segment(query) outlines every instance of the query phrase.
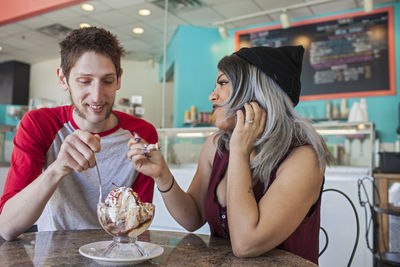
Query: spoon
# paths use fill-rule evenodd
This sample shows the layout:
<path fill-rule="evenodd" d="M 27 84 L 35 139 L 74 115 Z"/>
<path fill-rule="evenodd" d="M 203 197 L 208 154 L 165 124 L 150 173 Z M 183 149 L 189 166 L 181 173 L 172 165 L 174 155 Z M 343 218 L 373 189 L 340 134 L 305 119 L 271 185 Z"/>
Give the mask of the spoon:
<path fill-rule="evenodd" d="M 101 177 L 97 162 L 96 156 L 93 157 L 95 157 L 96 165 L 95 165 L 97 172 L 98 176 L 99 190 L 99 203 L 101 203 L 102 195 L 102 190 Z"/>

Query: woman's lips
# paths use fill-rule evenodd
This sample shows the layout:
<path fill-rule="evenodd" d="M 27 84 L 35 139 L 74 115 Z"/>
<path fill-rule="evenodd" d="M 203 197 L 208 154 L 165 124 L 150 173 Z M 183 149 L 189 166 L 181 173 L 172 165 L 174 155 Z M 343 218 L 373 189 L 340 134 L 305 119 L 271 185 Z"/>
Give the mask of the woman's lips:
<path fill-rule="evenodd" d="M 213 105 L 212 108 L 212 112 L 213 114 L 218 107 L 219 109 L 219 106 L 217 105 Z"/>

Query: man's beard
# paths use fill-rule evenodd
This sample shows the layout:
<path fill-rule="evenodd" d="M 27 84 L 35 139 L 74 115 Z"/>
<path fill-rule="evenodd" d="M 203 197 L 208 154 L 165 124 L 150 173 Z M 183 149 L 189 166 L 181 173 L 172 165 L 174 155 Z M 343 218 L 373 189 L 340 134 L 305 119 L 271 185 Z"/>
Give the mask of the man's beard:
<path fill-rule="evenodd" d="M 87 117 L 84 111 L 80 109 L 80 107 L 75 103 L 71 94 L 70 92 L 70 99 L 75 111 L 76 111 L 76 114 L 83 119 L 87 120 Z M 106 116 L 105 116 L 104 120 L 108 119 L 112 113 L 112 111 L 113 105 L 109 108 L 107 108 L 109 106 L 106 106 Z"/>

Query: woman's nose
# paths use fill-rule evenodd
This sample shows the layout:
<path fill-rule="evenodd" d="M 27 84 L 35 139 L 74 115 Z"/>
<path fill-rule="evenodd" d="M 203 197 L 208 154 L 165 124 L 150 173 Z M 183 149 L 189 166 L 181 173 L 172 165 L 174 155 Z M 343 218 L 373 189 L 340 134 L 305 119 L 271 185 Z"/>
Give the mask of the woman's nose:
<path fill-rule="evenodd" d="M 209 100 L 212 101 L 216 101 L 217 99 L 217 95 L 215 93 L 215 89 L 209 96 Z"/>

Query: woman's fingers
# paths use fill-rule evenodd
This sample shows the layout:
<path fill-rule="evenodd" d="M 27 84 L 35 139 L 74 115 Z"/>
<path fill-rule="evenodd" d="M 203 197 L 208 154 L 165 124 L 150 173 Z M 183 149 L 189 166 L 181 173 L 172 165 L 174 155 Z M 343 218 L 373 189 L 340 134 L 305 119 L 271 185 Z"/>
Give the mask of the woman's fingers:
<path fill-rule="evenodd" d="M 131 147 L 132 145 L 140 143 L 141 144 L 148 145 L 148 143 L 136 133 L 135 132 L 131 138 L 130 138 L 128 142 L 128 146 Z"/>
<path fill-rule="evenodd" d="M 261 108 L 257 102 L 252 102 L 249 104 L 251 107 L 251 109 L 254 115 L 253 120 L 256 125 L 257 126 L 261 126 L 261 128 L 264 128 L 265 126 L 266 112 L 262 107 Z"/>
<path fill-rule="evenodd" d="M 255 116 L 254 111 L 252 105 L 251 105 L 247 103 L 245 105 L 244 103 L 245 113 L 245 117 L 246 123 L 252 124 L 251 123 L 255 121 Z"/>
<path fill-rule="evenodd" d="M 236 127 L 241 126 L 244 124 L 245 117 L 242 110 L 237 110 L 236 113 Z"/>

